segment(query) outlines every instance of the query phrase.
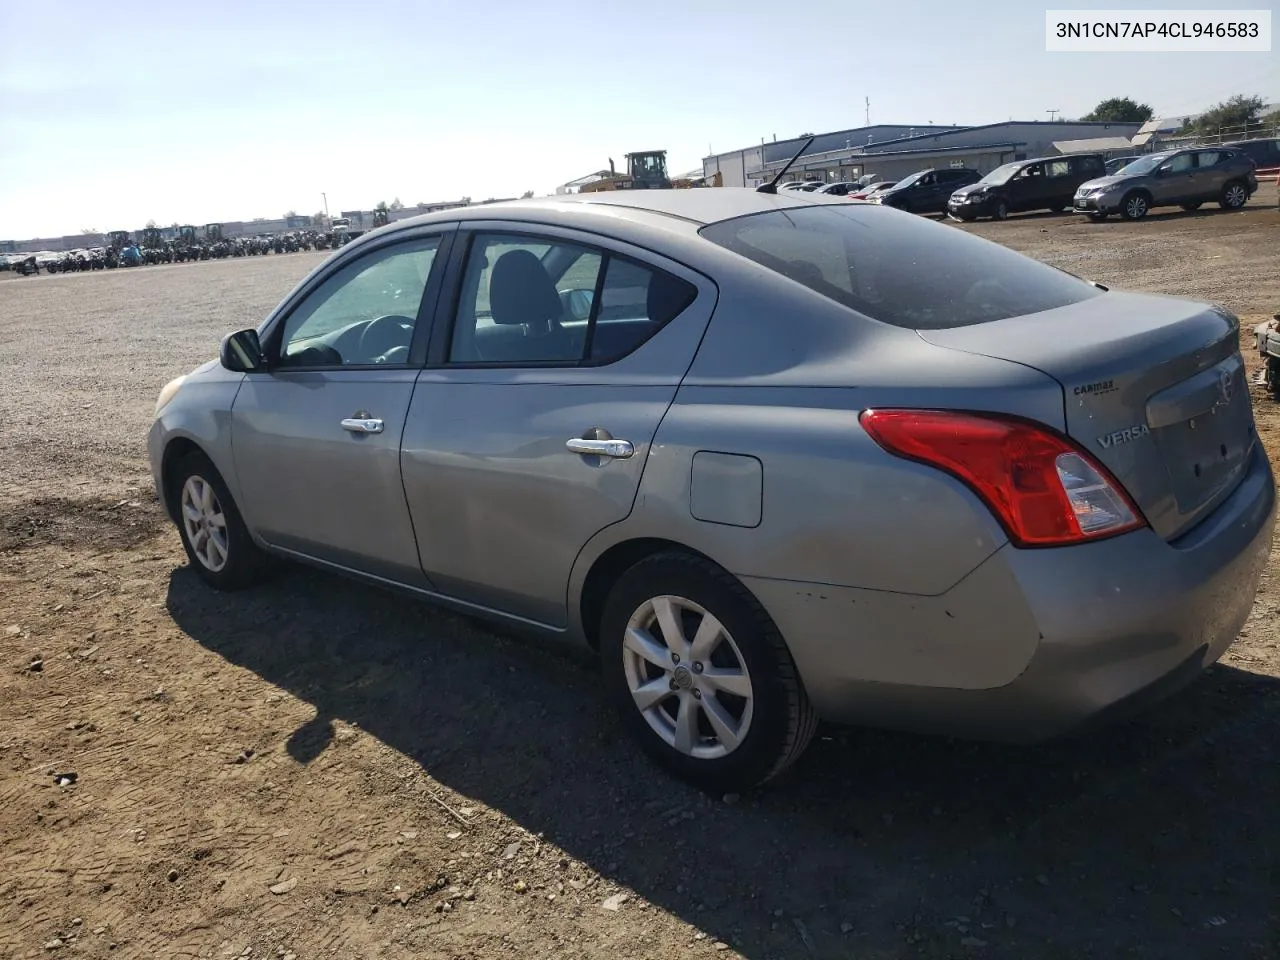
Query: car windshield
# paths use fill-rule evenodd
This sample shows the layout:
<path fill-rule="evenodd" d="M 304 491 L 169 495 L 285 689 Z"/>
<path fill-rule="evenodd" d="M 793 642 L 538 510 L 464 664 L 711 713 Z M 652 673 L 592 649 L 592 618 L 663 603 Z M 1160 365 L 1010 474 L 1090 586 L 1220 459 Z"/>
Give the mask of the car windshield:
<path fill-rule="evenodd" d="M 1002 185 L 1008 182 L 1024 165 L 1020 163 L 1009 163 L 996 168 L 981 178 L 980 183 L 995 185 Z"/>
<path fill-rule="evenodd" d="M 924 175 L 930 171 L 919 171 L 908 176 L 897 182 L 896 187 L 908 187 L 924 176 Z"/>
<path fill-rule="evenodd" d="M 1098 288 L 1065 272 L 1022 255 L 999 244 L 910 215 L 872 205 L 825 205 L 761 213 L 709 224 L 701 229 L 701 236 L 877 321 L 912 329 L 944 329 L 1037 313 L 1074 303 L 1102 293 Z"/>
<path fill-rule="evenodd" d="M 1132 175 L 1143 175 L 1151 172 L 1170 157 L 1170 154 L 1154 154 L 1133 161 L 1122 168 L 1123 172 Z"/>

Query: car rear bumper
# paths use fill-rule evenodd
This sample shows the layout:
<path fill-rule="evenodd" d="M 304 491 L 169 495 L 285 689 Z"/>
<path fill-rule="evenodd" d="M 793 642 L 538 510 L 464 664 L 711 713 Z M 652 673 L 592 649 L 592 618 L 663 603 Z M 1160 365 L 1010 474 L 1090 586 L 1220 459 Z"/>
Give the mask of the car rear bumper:
<path fill-rule="evenodd" d="M 1069 731 L 1090 719 L 1106 719 L 1181 687 L 1223 656 L 1249 615 L 1270 548 L 1276 509 L 1275 487 L 1269 463 L 1259 447 L 1244 480 L 1225 503 L 1181 539 L 1169 544 L 1147 529 L 1082 546 L 1037 551 L 1004 547 L 944 595 L 925 597 L 745 577 L 786 638 L 810 697 L 824 720 L 1019 743 L 1044 740 Z"/>

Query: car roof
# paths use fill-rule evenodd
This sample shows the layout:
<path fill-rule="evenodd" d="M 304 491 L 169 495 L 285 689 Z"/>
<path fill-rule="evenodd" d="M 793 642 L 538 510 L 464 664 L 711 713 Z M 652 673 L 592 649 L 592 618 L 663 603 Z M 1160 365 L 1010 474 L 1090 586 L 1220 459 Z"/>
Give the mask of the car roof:
<path fill-rule="evenodd" d="M 482 204 L 430 213 L 398 221 L 392 227 L 399 229 L 437 222 L 504 219 L 513 216 L 522 220 L 540 212 L 560 218 L 577 214 L 587 218 L 593 213 L 612 213 L 627 219 L 650 222 L 657 218 L 673 219 L 700 226 L 745 215 L 831 202 L 826 195 L 793 190 L 772 194 L 760 192 L 753 188 L 713 188 L 619 190 Z"/>

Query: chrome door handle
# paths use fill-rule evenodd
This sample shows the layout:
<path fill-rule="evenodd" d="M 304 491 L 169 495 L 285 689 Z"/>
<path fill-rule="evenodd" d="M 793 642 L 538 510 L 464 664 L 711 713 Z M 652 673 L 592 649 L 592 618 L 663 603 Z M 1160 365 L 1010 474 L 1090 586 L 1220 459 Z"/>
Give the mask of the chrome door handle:
<path fill-rule="evenodd" d="M 364 434 L 377 434 L 383 432 L 384 424 L 383 419 L 371 418 L 349 418 L 341 420 L 341 425 L 343 429 L 353 433 Z"/>
<path fill-rule="evenodd" d="M 566 442 L 566 449 L 574 454 L 599 456 L 611 458 L 623 459 L 631 457 L 635 451 L 630 441 L 613 439 L 604 440 L 572 438 Z"/>

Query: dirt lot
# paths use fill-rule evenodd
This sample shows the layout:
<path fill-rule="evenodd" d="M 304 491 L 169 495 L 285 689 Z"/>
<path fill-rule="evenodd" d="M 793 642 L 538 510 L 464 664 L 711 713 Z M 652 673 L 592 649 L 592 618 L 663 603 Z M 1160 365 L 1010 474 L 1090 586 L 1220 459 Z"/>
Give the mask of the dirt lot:
<path fill-rule="evenodd" d="M 211 355 L 222 332 L 255 323 L 322 255 L 296 255 L 0 282 L 0 956 L 393 958 L 594 957 L 902 958 L 1275 957 L 1280 954 L 1280 591 L 1273 562 L 1241 639 L 1205 679 L 1136 722 L 1049 747 L 995 747 L 861 731 L 825 729 L 792 774 L 755 796 L 711 799 L 659 775 L 633 750 L 599 700 L 592 668 L 448 614 L 299 568 L 245 595 L 214 596 L 187 571 L 175 531 L 162 522 L 150 488 L 142 442 L 159 386 Z M 1241 213 L 1157 216 L 1142 224 L 1087 224 L 1059 215 L 964 227 L 1096 280 L 1126 287 L 1220 300 L 1252 323 L 1280 309 L 1280 216 L 1272 195 Z M 1280 452 L 1280 409 L 1254 387 L 1259 429 L 1274 457 Z"/>

